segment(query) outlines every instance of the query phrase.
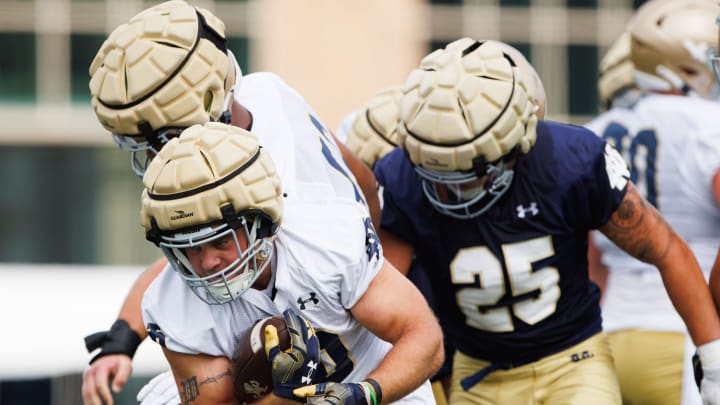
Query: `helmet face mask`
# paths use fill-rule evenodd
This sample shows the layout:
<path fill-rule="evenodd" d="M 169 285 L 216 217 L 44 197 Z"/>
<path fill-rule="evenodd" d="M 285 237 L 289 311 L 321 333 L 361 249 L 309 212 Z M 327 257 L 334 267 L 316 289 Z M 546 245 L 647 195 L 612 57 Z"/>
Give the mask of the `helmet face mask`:
<path fill-rule="evenodd" d="M 166 236 L 161 236 L 158 244 L 176 272 L 188 286 L 201 300 L 210 305 L 223 304 L 233 300 L 241 295 L 253 285 L 270 263 L 270 258 L 273 252 L 272 237 L 259 237 L 258 232 L 264 220 L 257 216 L 251 223 L 243 216 L 239 218 L 240 228 L 234 229 L 227 224 L 204 227 L 186 232 L 179 232 Z M 218 246 L 234 259 L 222 268 L 206 275 L 207 269 L 201 268 L 202 263 L 197 263 L 196 255 L 192 253 L 194 249 L 202 249 L 205 245 Z"/>
<path fill-rule="evenodd" d="M 119 149 L 130 153 L 131 170 L 139 177 L 142 178 L 153 157 L 159 153 L 163 145 L 173 138 L 178 136 L 182 132 L 183 128 L 172 128 L 159 131 L 155 131 L 153 137 L 155 141 L 151 142 L 148 137 L 112 133 L 113 141 Z"/>
<path fill-rule="evenodd" d="M 487 164 L 484 168 L 485 174 L 481 176 L 472 172 L 443 172 L 430 170 L 415 166 L 415 170 L 422 180 L 422 188 L 425 195 L 435 209 L 445 215 L 459 219 L 465 219 L 474 218 L 483 214 L 501 198 L 510 187 L 515 173 L 503 160 L 492 164 Z"/>

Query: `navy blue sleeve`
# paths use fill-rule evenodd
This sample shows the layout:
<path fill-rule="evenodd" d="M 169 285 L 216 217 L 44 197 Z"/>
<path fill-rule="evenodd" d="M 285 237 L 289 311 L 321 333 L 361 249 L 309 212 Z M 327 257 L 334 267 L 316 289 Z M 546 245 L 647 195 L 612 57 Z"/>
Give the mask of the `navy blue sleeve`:
<path fill-rule="evenodd" d="M 379 195 L 382 209 L 381 224 L 381 228 L 397 236 L 411 244 L 415 244 L 416 240 L 416 235 L 413 229 L 412 222 L 406 214 L 407 209 L 402 208 L 403 197 L 402 195 L 406 190 L 409 182 L 416 181 L 413 171 L 411 174 L 413 178 L 406 178 L 407 170 L 404 171 L 399 167 L 404 157 L 401 150 L 396 149 L 375 163 L 374 170 L 379 189 Z"/>
<path fill-rule="evenodd" d="M 568 139 L 567 148 L 563 154 L 568 165 L 563 171 L 573 174 L 569 178 L 568 190 L 563 205 L 567 220 L 576 229 L 596 229 L 608 222 L 612 214 L 619 206 L 626 192 L 630 174 L 628 167 L 621 155 L 610 145 L 589 131 L 578 129 L 578 134 Z"/>

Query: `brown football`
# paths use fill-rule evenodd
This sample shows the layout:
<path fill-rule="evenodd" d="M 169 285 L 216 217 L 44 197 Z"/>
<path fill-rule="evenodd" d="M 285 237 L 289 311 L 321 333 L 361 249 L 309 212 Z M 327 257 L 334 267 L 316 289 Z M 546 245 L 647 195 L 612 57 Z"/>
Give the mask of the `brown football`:
<path fill-rule="evenodd" d="M 249 403 L 257 400 L 272 391 L 272 382 L 271 367 L 265 353 L 265 338 L 264 331 L 266 325 L 273 325 L 278 329 L 279 344 L 281 351 L 290 348 L 290 338 L 283 316 L 267 317 L 259 321 L 250 329 L 238 337 L 232 360 L 235 394 L 240 403 Z"/>

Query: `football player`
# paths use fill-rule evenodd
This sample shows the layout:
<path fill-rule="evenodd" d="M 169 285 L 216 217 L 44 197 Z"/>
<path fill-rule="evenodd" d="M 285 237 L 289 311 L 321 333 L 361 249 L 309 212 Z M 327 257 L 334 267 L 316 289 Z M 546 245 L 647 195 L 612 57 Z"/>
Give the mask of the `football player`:
<path fill-rule="evenodd" d="M 434 295 L 445 297 L 438 301 L 439 315 L 455 347 L 450 404 L 510 404 L 547 403 L 621 404 L 620 392 L 607 339 L 602 331 L 598 287 L 589 280 L 586 255 L 588 230 L 598 229 L 629 253 L 658 267 L 668 292 L 697 346 L 711 350 L 720 344 L 720 323 L 701 270 L 687 245 L 639 193 L 621 156 L 613 147 L 585 128 L 538 120 L 527 93 L 528 86 L 517 72 L 513 58 L 494 44 L 464 38 L 428 55 L 407 79 L 400 105 L 399 146 L 374 165 L 384 201 L 380 234 L 387 259 L 402 270 L 415 256 L 430 277 Z"/>
<path fill-rule="evenodd" d="M 711 0 L 653 0 L 644 4 L 631 19 L 624 34 L 619 38 L 603 60 L 599 84 L 602 101 L 611 108 L 586 125 L 618 150 L 630 166 L 630 178 L 644 197 L 663 214 L 665 219 L 689 245 L 703 270 L 711 267 L 715 250 L 720 242 L 720 131 L 720 104 L 699 97 L 714 95 L 716 86 L 709 64 L 707 51 L 717 39 L 718 31 L 712 18 L 718 4 Z M 686 328 L 663 287 L 662 277 L 653 266 L 634 259 L 598 232 L 594 236 L 602 256 L 602 263 L 591 262 L 591 269 L 606 268 L 608 273 L 602 301 L 603 326 L 609 337 L 624 403 L 636 404 L 701 404 L 701 399 L 692 377 L 691 359 L 694 348 Z"/>
<path fill-rule="evenodd" d="M 99 51 L 90 68 L 90 85 L 93 107 L 102 125 L 109 130 L 120 148 L 131 152 L 132 169 L 139 175 L 143 173 L 148 161 L 166 142 L 188 126 L 213 121 L 227 122 L 242 128 L 253 128 L 265 144 L 282 144 L 296 117 L 284 116 L 291 111 L 283 107 L 285 100 L 293 100 L 305 107 L 304 121 L 311 120 L 313 127 L 298 129 L 315 133 L 322 127 L 315 114 L 298 93 L 273 74 L 259 73 L 243 76 L 232 54 L 226 47 L 223 22 L 207 10 L 193 7 L 182 1 L 170 1 L 145 10 L 112 32 Z M 148 334 L 142 319 L 140 305 L 144 290 L 168 263 L 164 258 L 157 261 L 136 281 L 111 329 L 87 340 L 89 348 L 100 348 L 83 377 L 83 398 L 87 404 L 113 403 L 109 384 L 112 379 L 112 391 L 120 392 L 131 372 L 131 359 L 140 343 Z M 358 181 L 372 213 L 379 213 L 374 177 L 371 171 L 341 145 L 337 145 L 343 154 L 337 165 L 342 168 L 349 167 L 355 176 L 350 178 Z"/>
<path fill-rule="evenodd" d="M 255 320 L 290 309 L 304 317 L 317 331 L 322 358 L 320 366 L 301 356 L 288 367 L 299 379 L 285 382 L 286 370 L 273 364 L 273 394 L 269 400 L 325 396 L 335 397 L 336 403 L 377 405 L 382 399 L 388 402 L 431 403 L 432 395 L 427 379 L 440 365 L 442 354 L 440 329 L 421 294 L 385 260 L 366 208 L 353 181 L 337 164 L 337 155 L 329 151 L 332 140 L 327 131 L 298 131 L 283 145 L 262 146 L 252 133 L 219 122 L 190 127 L 163 147 L 151 162 L 144 177 L 141 219 L 148 239 L 161 248 L 173 268 L 163 272 L 149 285 L 142 302 L 143 316 L 152 338 L 162 346 L 180 390 L 182 403 L 231 403 L 235 390 L 233 377 L 227 375 L 237 336 Z M 319 385 L 292 390 L 319 378 L 331 381 Z M 308 354 L 314 338 L 303 333 Z M 287 107 L 302 112 L 301 104 Z"/>
<path fill-rule="evenodd" d="M 339 139 L 343 139 L 348 149 L 370 167 L 374 166 L 375 162 L 394 149 L 397 145 L 397 131 L 399 116 L 399 103 L 402 96 L 402 87 L 394 86 L 378 93 L 360 109 L 348 114 L 336 133 Z M 546 95 L 542 81 L 536 71 L 523 55 L 515 48 L 500 41 L 487 41 L 495 44 L 513 57 L 521 75 L 529 82 L 528 94 L 537 109 L 536 113 L 540 119 L 544 118 L 546 107 Z M 440 404 L 447 403 L 451 374 L 453 345 L 446 335 L 444 342 L 446 359 L 442 367 L 431 379 L 436 400 Z M 429 280 L 418 264 L 414 261 L 408 270 L 407 277 L 420 289 L 434 310 L 436 306 Z"/>

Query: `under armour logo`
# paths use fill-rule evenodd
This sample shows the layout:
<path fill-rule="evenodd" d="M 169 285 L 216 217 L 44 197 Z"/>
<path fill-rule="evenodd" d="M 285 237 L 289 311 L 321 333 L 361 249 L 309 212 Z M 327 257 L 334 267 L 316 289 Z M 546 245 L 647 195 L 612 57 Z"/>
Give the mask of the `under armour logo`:
<path fill-rule="evenodd" d="M 517 217 L 521 219 L 522 219 L 526 218 L 530 213 L 530 216 L 535 216 L 539 213 L 539 209 L 537 207 L 537 203 L 535 202 L 531 202 L 528 208 L 521 205 L 516 206 Z"/>
<path fill-rule="evenodd" d="M 318 363 L 317 363 L 313 361 L 309 361 L 307 365 L 308 368 L 307 375 L 301 377 L 301 382 L 302 384 L 309 385 L 313 383 L 312 377 L 317 368 Z"/>
<path fill-rule="evenodd" d="M 305 310 L 306 308 L 306 304 L 311 302 L 316 305 L 320 302 L 319 301 L 317 297 L 315 292 L 310 292 L 308 298 L 298 297 L 297 302 L 300 308 L 300 310 Z"/>

